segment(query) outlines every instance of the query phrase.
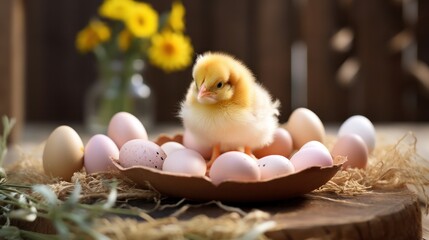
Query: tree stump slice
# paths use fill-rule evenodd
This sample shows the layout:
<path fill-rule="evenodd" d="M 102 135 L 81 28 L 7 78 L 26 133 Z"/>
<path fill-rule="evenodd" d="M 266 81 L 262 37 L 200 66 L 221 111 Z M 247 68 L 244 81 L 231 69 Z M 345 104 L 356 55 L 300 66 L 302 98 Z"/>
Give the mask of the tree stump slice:
<path fill-rule="evenodd" d="M 355 196 L 343 197 L 333 194 L 329 194 L 315 193 L 306 195 L 303 199 L 294 202 L 295 206 L 273 213 L 273 209 L 267 210 L 275 215 L 271 219 L 277 222 L 277 226 L 266 234 L 270 239 L 285 239 L 289 240 L 306 239 L 363 239 L 367 240 L 372 239 L 422 239 L 422 232 L 421 209 L 417 197 L 407 189 L 402 189 L 398 190 L 376 190 L 370 193 Z"/>

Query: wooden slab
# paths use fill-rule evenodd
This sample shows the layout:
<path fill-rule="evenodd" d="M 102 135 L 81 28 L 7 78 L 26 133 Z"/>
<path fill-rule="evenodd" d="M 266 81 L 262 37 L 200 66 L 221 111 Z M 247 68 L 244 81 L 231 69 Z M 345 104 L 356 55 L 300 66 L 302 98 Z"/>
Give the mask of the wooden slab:
<path fill-rule="evenodd" d="M 241 204 L 224 204 L 240 208 L 245 211 L 250 211 L 254 209 L 259 209 L 270 213 L 277 224 L 275 228 L 266 233 L 267 238 L 282 240 L 315 239 L 362 239 L 399 240 L 422 239 L 422 232 L 421 209 L 416 196 L 406 189 L 392 190 L 391 191 L 379 190 L 367 194 L 350 197 L 340 197 L 334 194 L 311 193 L 304 196 L 283 201 Z M 203 214 L 215 218 L 227 212 L 213 204 L 205 206 L 191 207 L 178 218 L 186 220 L 198 215 Z M 53 229 L 45 222 L 39 224 L 35 223 L 23 225 L 24 224 L 14 223 L 29 230 L 34 230 L 47 233 L 53 233 Z M 151 212 L 152 217 L 158 218 L 167 217 L 186 204 L 195 204 L 197 203 L 188 201 L 175 208 L 169 208 L 162 211 Z M 146 209 L 154 208 L 154 204 L 143 201 L 131 201 L 132 205 Z M 170 199 L 162 203 L 176 203 L 178 199 Z"/>

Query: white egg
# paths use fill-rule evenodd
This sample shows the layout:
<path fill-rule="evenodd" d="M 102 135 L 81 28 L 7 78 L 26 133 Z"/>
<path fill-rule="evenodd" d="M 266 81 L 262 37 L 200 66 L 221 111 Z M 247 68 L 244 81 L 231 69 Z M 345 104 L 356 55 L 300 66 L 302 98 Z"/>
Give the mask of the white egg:
<path fill-rule="evenodd" d="M 290 116 L 285 126 L 292 138 L 294 149 L 299 149 L 306 143 L 313 140 L 323 141 L 325 134 L 325 129 L 323 124 L 320 119 L 315 113 L 310 110 L 306 108 L 299 108 L 294 110 Z"/>
<path fill-rule="evenodd" d="M 340 137 L 349 134 L 357 134 L 363 139 L 367 146 L 369 152 L 372 152 L 375 146 L 376 136 L 376 134 L 374 126 L 371 121 L 367 118 L 358 114 L 347 119 L 341 126 L 339 130 L 338 135 Z"/>
<path fill-rule="evenodd" d="M 182 144 L 172 141 L 168 142 L 167 142 L 161 145 L 161 147 L 167 155 L 167 156 L 174 152 L 175 151 L 183 149 L 185 149 L 185 148 Z"/>
<path fill-rule="evenodd" d="M 187 174 L 193 176 L 204 176 L 206 172 L 207 167 L 205 159 L 197 152 L 193 150 L 189 149 L 179 149 L 167 155 L 167 157 L 164 162 L 162 167 L 163 171 L 182 174 Z"/>
<path fill-rule="evenodd" d="M 258 160 L 257 163 L 261 173 L 261 180 L 265 180 L 273 178 L 279 176 L 281 176 L 293 173 L 295 170 L 293 164 L 286 157 L 279 155 L 269 155 Z"/>

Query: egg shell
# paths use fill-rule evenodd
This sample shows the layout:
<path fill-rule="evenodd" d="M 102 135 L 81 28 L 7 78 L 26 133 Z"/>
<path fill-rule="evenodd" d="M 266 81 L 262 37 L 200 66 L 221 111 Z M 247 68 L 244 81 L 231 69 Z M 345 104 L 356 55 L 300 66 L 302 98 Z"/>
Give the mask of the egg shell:
<path fill-rule="evenodd" d="M 97 134 L 90 138 L 85 147 L 84 160 L 84 166 L 87 173 L 92 173 L 109 171 L 115 169 L 116 169 L 112 163 L 111 158 L 115 159 L 119 159 L 119 150 L 114 142 L 110 138 L 105 135 L 101 134 Z"/>
<path fill-rule="evenodd" d="M 333 156 L 346 156 L 347 160 L 342 166 L 343 170 L 350 167 L 353 168 L 365 168 L 367 164 L 368 160 L 368 150 L 366 144 L 363 139 L 359 136 L 355 134 L 348 134 L 340 137 L 337 141 L 333 147 L 331 152 Z"/>
<path fill-rule="evenodd" d="M 204 158 L 197 152 L 193 150 L 189 149 L 179 149 L 167 155 L 167 157 L 163 164 L 163 171 L 175 173 L 186 174 L 193 176 L 205 176 L 207 168 L 206 162 Z"/>
<path fill-rule="evenodd" d="M 235 151 L 231 151 L 222 154 L 216 159 L 211 167 L 209 174 L 212 182 L 217 185 L 225 181 L 248 182 L 256 181 L 260 180 L 260 176 L 261 174 L 257 164 L 257 161 L 246 154 L 242 152 Z"/>
<path fill-rule="evenodd" d="M 198 142 L 190 131 L 186 130 L 185 131 L 183 135 L 183 145 L 187 148 L 194 150 L 200 153 L 205 159 L 209 159 L 211 157 L 212 151 L 212 147 L 210 146 L 206 146 Z"/>
<path fill-rule="evenodd" d="M 323 124 L 319 118 L 315 113 L 310 110 L 306 108 L 299 108 L 294 110 L 290 116 L 285 126 L 286 129 L 290 134 L 292 138 L 294 149 L 299 149 L 306 143 L 313 140 L 323 142 L 323 138 L 325 137 L 325 129 Z"/>
<path fill-rule="evenodd" d="M 356 134 L 358 135 L 363 139 L 367 146 L 369 153 L 371 153 L 375 147 L 376 138 L 376 134 L 374 126 L 370 120 L 364 116 L 360 115 L 354 115 L 346 120 L 340 127 L 339 129 L 338 136 L 339 137 L 349 134 Z"/>
<path fill-rule="evenodd" d="M 143 166 L 157 169 L 162 170 L 163 163 L 167 156 L 160 146 L 150 141 L 142 139 L 136 139 L 128 141 L 124 144 L 120 150 L 119 155 L 119 164 L 124 167 Z"/>
<path fill-rule="evenodd" d="M 329 150 L 324 144 L 318 141 L 312 141 L 308 142 L 302 146 L 300 150 L 308 148 L 317 148 L 322 150 L 325 151 L 326 154 L 331 155 L 330 151 Z"/>
<path fill-rule="evenodd" d="M 257 162 L 259 169 L 260 167 L 261 176 L 261 180 L 266 180 L 279 176 L 285 176 L 289 174 L 292 174 L 295 170 L 295 169 L 292 163 L 286 157 L 279 155 L 272 155 L 261 158 Z"/>
<path fill-rule="evenodd" d="M 120 150 L 123 144 L 131 140 L 136 139 L 141 139 L 148 140 L 148 136 L 146 130 L 140 120 L 133 115 L 129 113 L 125 112 L 119 112 L 114 115 L 109 122 L 107 134 L 115 143 Z"/>
<path fill-rule="evenodd" d="M 259 149 L 254 150 L 253 153 L 255 157 L 260 158 L 271 155 L 279 155 L 283 156 L 287 158 L 289 157 L 293 150 L 293 145 L 292 138 L 288 131 L 282 128 L 277 128 L 274 133 L 273 140 L 273 142 L 267 146 L 264 147 Z"/>
<path fill-rule="evenodd" d="M 333 161 L 332 156 L 322 149 L 318 148 L 304 148 L 306 149 L 301 149 L 292 156 L 290 160 L 292 164 L 293 164 L 295 168 L 295 172 L 299 172 L 305 169 L 316 166 L 323 167 L 333 166 Z"/>
<path fill-rule="evenodd" d="M 66 181 L 70 181 L 74 173 L 81 170 L 83 166 L 84 146 L 80 137 L 76 131 L 70 127 L 62 125 L 58 127 L 51 133 L 46 142 L 42 156 L 44 172 L 48 175 L 54 177 L 59 177 Z"/>
<path fill-rule="evenodd" d="M 187 149 L 181 144 L 176 142 L 170 141 L 171 142 L 167 142 L 161 145 L 161 147 L 163 150 L 167 155 L 168 156 L 175 151 L 183 149 Z"/>

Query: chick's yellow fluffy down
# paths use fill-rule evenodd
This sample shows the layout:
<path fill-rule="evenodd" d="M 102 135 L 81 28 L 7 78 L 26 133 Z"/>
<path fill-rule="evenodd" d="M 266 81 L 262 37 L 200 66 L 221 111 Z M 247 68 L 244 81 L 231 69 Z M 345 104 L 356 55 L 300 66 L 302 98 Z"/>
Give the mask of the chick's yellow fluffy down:
<path fill-rule="evenodd" d="M 236 149 L 244 146 L 256 148 L 269 144 L 272 140 L 274 132 L 278 125 L 279 101 L 273 101 L 270 95 L 261 85 L 257 83 L 251 71 L 243 64 L 231 56 L 221 53 L 205 53 L 197 59 L 193 69 L 193 81 L 189 88 L 185 99 L 182 103 L 180 113 L 185 129 L 191 133 L 197 141 L 206 146 L 212 146 L 219 143 L 223 151 Z"/>

